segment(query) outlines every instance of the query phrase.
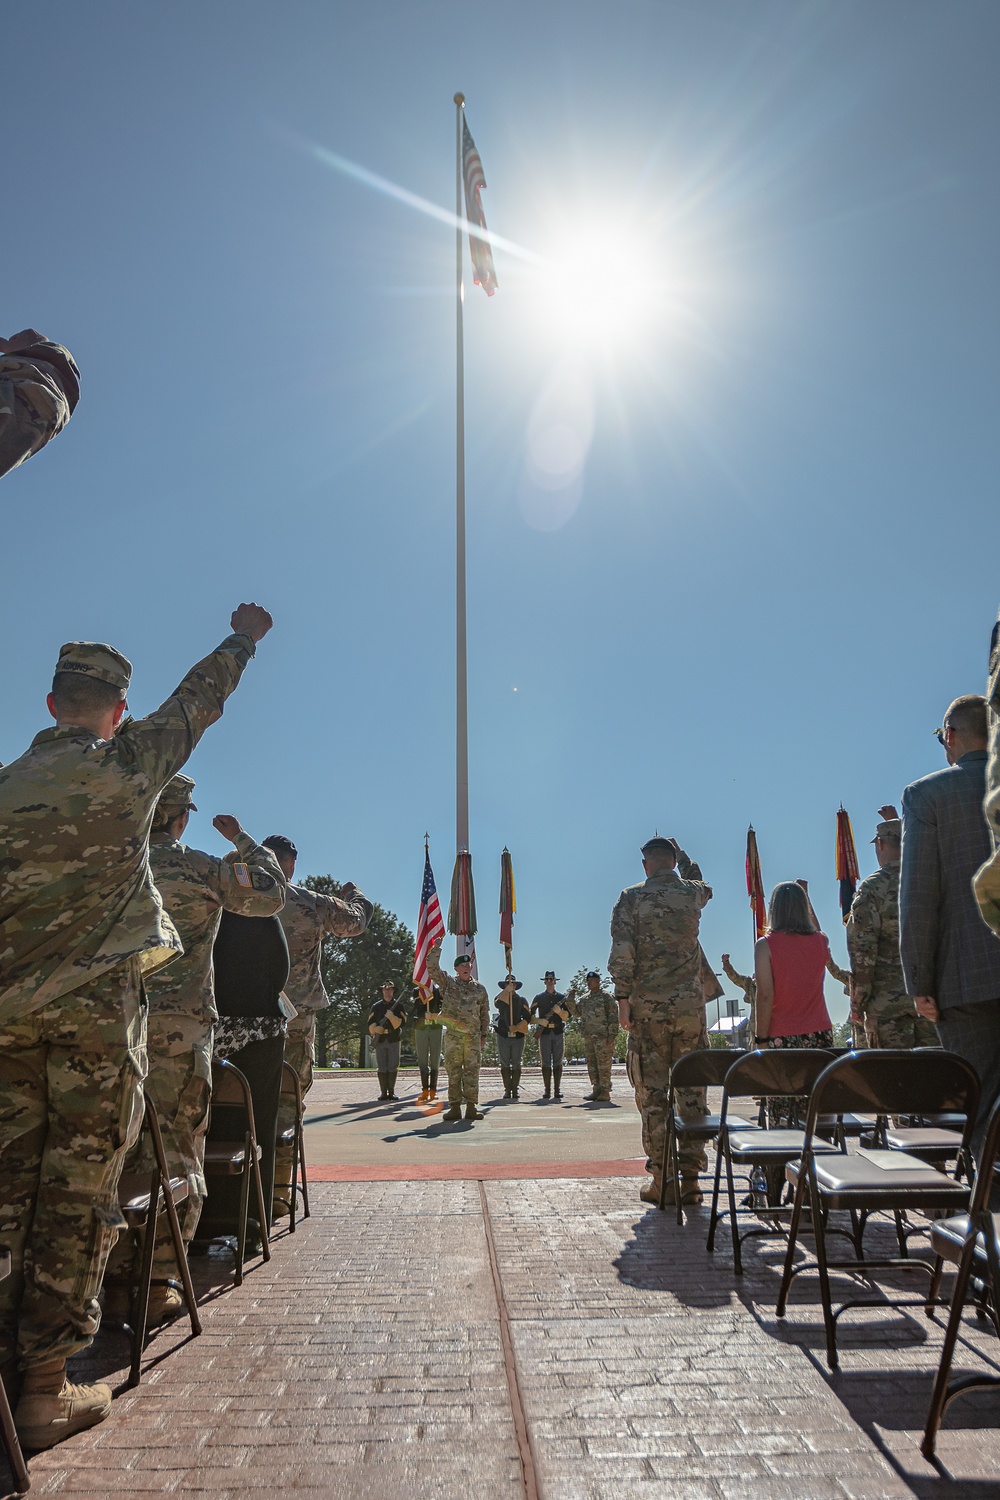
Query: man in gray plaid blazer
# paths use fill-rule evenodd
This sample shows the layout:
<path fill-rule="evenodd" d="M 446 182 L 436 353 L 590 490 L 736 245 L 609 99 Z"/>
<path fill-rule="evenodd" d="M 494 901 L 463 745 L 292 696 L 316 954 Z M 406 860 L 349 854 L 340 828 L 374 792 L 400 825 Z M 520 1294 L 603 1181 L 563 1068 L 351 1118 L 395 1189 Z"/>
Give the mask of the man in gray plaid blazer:
<path fill-rule="evenodd" d="M 914 782 L 902 793 L 903 832 L 900 892 L 900 948 L 907 990 L 914 997 L 918 1012 L 936 1022 L 941 1044 L 974 1064 L 984 1089 L 973 1141 L 976 1151 L 981 1147 L 986 1118 L 1000 1093 L 1000 938 L 984 923 L 972 886 L 973 877 L 993 850 L 983 807 L 987 759 L 986 700 L 978 694 L 957 698 L 948 708 L 939 736 L 950 767 Z"/>

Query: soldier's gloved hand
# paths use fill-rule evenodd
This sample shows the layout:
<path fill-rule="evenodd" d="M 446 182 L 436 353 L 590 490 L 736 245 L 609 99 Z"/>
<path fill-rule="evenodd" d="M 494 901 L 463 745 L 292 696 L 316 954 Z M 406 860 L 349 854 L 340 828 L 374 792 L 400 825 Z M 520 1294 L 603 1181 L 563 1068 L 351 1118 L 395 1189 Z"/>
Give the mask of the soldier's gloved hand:
<path fill-rule="evenodd" d="M 255 603 L 241 603 L 233 613 L 231 619 L 231 627 L 234 633 L 248 635 L 255 643 L 260 641 L 273 626 L 273 619 L 267 610 Z"/>
<path fill-rule="evenodd" d="M 236 846 L 239 836 L 244 832 L 237 818 L 231 815 L 220 815 L 213 818 L 213 827 L 225 838 Z"/>

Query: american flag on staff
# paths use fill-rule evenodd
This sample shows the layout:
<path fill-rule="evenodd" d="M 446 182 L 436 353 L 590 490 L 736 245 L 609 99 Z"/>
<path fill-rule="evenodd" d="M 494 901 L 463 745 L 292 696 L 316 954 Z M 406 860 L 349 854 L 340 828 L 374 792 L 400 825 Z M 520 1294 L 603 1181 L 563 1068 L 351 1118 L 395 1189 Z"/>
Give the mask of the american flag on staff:
<path fill-rule="evenodd" d="M 842 805 L 837 814 L 836 874 L 840 888 L 840 901 L 844 923 L 847 923 L 859 877 L 859 869 L 855 842 L 850 817 Z"/>
<path fill-rule="evenodd" d="M 432 988 L 427 963 L 427 954 L 430 947 L 445 935 L 445 927 L 430 861 L 428 846 L 425 842 L 425 863 L 416 937 L 416 947 L 413 980 L 420 988 L 425 998 L 430 996 Z"/>
<path fill-rule="evenodd" d="M 487 232 L 487 227 L 481 201 L 481 191 L 487 186 L 480 156 L 463 113 L 462 160 L 467 220 Z M 470 248 L 474 271 L 474 281 L 485 289 L 488 296 L 492 296 L 498 286 L 490 243 L 470 232 Z"/>

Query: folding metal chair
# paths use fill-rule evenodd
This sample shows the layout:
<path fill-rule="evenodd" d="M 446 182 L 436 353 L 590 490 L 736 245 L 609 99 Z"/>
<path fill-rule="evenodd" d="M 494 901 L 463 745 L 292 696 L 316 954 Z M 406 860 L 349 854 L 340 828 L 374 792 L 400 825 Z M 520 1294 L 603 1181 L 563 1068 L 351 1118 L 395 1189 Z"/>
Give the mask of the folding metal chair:
<path fill-rule="evenodd" d="M 904 1256 L 876 1261 L 864 1259 L 859 1239 L 855 1241 L 856 1259 L 835 1263 L 826 1254 L 827 1214 L 844 1208 L 865 1221 L 872 1212 L 913 1209 L 955 1211 L 968 1207 L 970 1189 L 917 1158 L 901 1152 L 862 1149 L 858 1155 L 824 1155 L 816 1139 L 816 1123 L 821 1113 L 860 1110 L 882 1115 L 955 1109 L 974 1120 L 979 1098 L 979 1081 L 973 1067 L 957 1055 L 939 1050 L 929 1054 L 901 1049 L 879 1049 L 849 1054 L 832 1062 L 816 1081 L 808 1107 L 804 1143 L 800 1159 L 786 1165 L 786 1176 L 795 1187 L 786 1259 L 777 1304 L 777 1317 L 784 1318 L 792 1277 L 814 1269 L 819 1275 L 829 1367 L 837 1369 L 836 1320 L 846 1309 L 861 1306 L 928 1306 L 928 1299 L 871 1298 L 851 1299 L 833 1310 L 829 1271 L 869 1272 L 878 1269 L 924 1269 L 932 1279 L 934 1267 L 928 1262 Z M 803 1211 L 809 1211 L 816 1249 L 815 1260 L 793 1265 Z M 967 1151 L 971 1125 L 967 1123 L 961 1150 Z"/>
<path fill-rule="evenodd" d="M 741 1244 L 748 1238 L 774 1235 L 782 1216 L 790 1212 L 777 1204 L 756 1207 L 752 1211 L 759 1218 L 766 1213 L 769 1227 L 755 1227 L 740 1233 L 733 1171 L 734 1165 L 746 1168 L 751 1179 L 756 1169 L 781 1168 L 801 1154 L 805 1133 L 799 1129 L 750 1129 L 729 1123 L 730 1101 L 738 1097 L 808 1096 L 815 1080 L 831 1062 L 830 1052 L 820 1049 L 762 1049 L 746 1054 L 732 1065 L 725 1077 L 707 1247 L 709 1252 L 714 1251 L 716 1230 L 721 1218 L 730 1218 L 735 1274 L 743 1274 Z M 725 1165 L 728 1210 L 719 1209 L 722 1169 Z M 815 1150 L 841 1154 L 840 1144 L 818 1141 Z"/>
<path fill-rule="evenodd" d="M 958 1270 L 951 1296 L 951 1307 L 921 1448 L 926 1459 L 933 1459 L 938 1429 L 950 1401 L 969 1390 L 1000 1387 L 1000 1376 L 983 1374 L 949 1379 L 970 1280 L 974 1277 L 984 1284 L 984 1294 L 978 1305 L 981 1314 L 985 1303 L 1000 1337 L 1000 1213 L 990 1212 L 990 1194 L 996 1179 L 996 1166 L 1000 1153 L 1000 1101 L 990 1115 L 968 1214 L 936 1221 L 931 1226 L 931 1248 L 936 1256 L 931 1291 L 932 1299 L 937 1297 L 945 1260 L 957 1264 Z"/>
<path fill-rule="evenodd" d="M 277 1144 L 290 1147 L 292 1155 L 292 1168 L 289 1200 L 275 1193 L 276 1200 L 287 1205 L 289 1213 L 289 1232 L 294 1234 L 296 1227 L 296 1213 L 298 1193 L 302 1194 L 303 1218 L 310 1218 L 306 1161 L 304 1147 L 304 1109 L 300 1080 L 296 1071 L 289 1062 L 283 1062 L 281 1095 L 294 1100 L 295 1121 L 278 1136 Z"/>
<path fill-rule="evenodd" d="M 246 1117 L 246 1129 L 243 1141 L 206 1141 L 205 1172 L 206 1179 L 234 1176 L 241 1177 L 241 1194 L 238 1214 L 234 1283 L 238 1287 L 243 1282 L 243 1260 L 246 1244 L 251 1182 L 255 1193 L 261 1237 L 263 1259 L 268 1262 L 271 1257 L 267 1231 L 267 1221 L 260 1170 L 261 1147 L 257 1142 L 250 1086 L 244 1074 L 230 1062 L 214 1058 L 212 1066 L 212 1105 L 234 1105 L 242 1109 Z"/>
<path fill-rule="evenodd" d="M 5 1388 L 0 1381 L 0 1436 L 9 1464 L 15 1487 L 14 1494 L 21 1495 L 27 1493 L 30 1487 L 30 1479 L 17 1433 Z M 12 1258 L 9 1249 L 0 1248 L 0 1280 L 6 1279 L 11 1273 Z"/>
<path fill-rule="evenodd" d="M 193 1335 L 201 1334 L 202 1329 L 177 1213 L 177 1205 L 188 1198 L 188 1185 L 186 1177 L 171 1178 L 166 1160 L 158 1118 L 154 1104 L 148 1093 L 144 1093 L 145 1109 L 143 1128 L 150 1135 L 155 1164 L 148 1179 L 141 1173 L 124 1173 L 119 1183 L 119 1202 L 122 1213 L 130 1229 L 142 1232 L 142 1250 L 138 1274 L 131 1288 L 131 1360 L 128 1387 L 139 1385 L 141 1359 L 146 1341 L 154 1253 L 161 1208 L 166 1212 L 174 1256 Z"/>
<path fill-rule="evenodd" d="M 659 1210 L 665 1210 L 668 1178 L 673 1182 L 678 1225 L 683 1222 L 678 1145 L 684 1140 L 706 1143 L 715 1140 L 721 1127 L 721 1115 L 707 1114 L 696 1120 L 687 1120 L 680 1115 L 675 1103 L 677 1090 L 698 1087 L 716 1087 L 724 1084 L 728 1071 L 738 1059 L 747 1055 L 745 1050 L 713 1049 L 695 1050 L 679 1059 L 671 1070 L 663 1154 L 661 1164 Z M 730 1120 L 731 1128 L 754 1129 L 752 1122 L 734 1117 Z"/>

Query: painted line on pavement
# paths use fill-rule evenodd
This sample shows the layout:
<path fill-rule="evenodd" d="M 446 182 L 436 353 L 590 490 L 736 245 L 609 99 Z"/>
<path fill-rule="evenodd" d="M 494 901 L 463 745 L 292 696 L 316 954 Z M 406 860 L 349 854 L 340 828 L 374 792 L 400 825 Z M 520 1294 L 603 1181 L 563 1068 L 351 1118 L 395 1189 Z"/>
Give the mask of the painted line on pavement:
<path fill-rule="evenodd" d="M 493 1279 L 500 1326 L 501 1339 L 511 1408 L 526 1500 L 538 1500 L 539 1493 L 534 1458 L 518 1381 L 516 1358 L 493 1236 L 485 1185 L 481 1179 L 478 1184 L 490 1265 Z"/>
<path fill-rule="evenodd" d="M 633 1158 L 625 1160 L 609 1161 L 542 1163 L 463 1163 L 379 1165 L 350 1164 L 332 1165 L 309 1165 L 309 1182 L 388 1181 L 420 1181 L 451 1180 L 484 1181 L 517 1179 L 592 1178 L 646 1175 L 645 1158 Z"/>

